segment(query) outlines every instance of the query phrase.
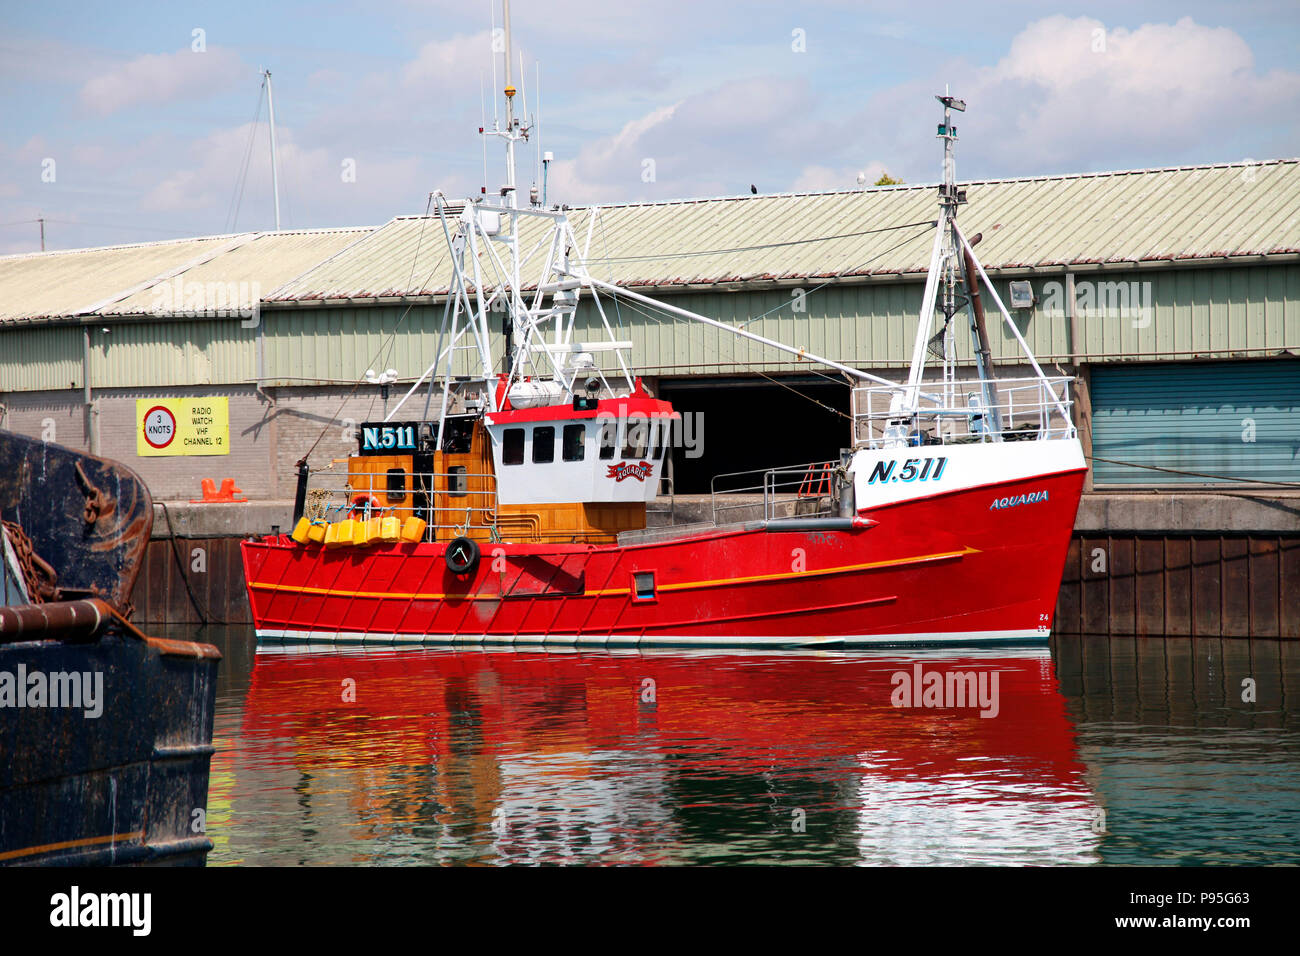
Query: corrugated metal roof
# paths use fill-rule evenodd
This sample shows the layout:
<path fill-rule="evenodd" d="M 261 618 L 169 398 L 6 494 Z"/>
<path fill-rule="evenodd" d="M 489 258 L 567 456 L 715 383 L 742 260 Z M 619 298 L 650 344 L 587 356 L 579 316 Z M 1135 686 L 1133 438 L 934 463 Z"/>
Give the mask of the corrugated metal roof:
<path fill-rule="evenodd" d="M 959 218 L 967 235 L 984 234 L 979 256 L 990 271 L 1093 266 L 1300 255 L 1300 159 L 971 182 Z M 842 276 L 855 278 L 919 276 L 927 265 L 937 204 L 934 184 L 841 191 L 624 204 L 571 210 L 571 220 L 581 241 L 591 216 L 597 216 L 588 263 L 593 275 L 630 286 L 701 289 L 734 283 L 799 282 Z M 74 316 L 148 314 L 157 302 L 155 288 L 162 282 L 256 284 L 264 303 L 308 305 L 330 300 L 363 303 L 438 296 L 450 286 L 450 262 L 437 217 L 399 217 L 382 226 L 231 235 L 0 257 L 0 326 Z M 522 244 L 526 250 L 543 225 L 526 218 Z"/>
<path fill-rule="evenodd" d="M 0 257 L 0 321 L 39 319 L 80 314 L 97 301 L 114 292 L 122 290 L 176 268 L 231 241 L 231 235 L 197 239 L 176 240 L 90 249 L 37 253 Z"/>
<path fill-rule="evenodd" d="M 1300 254 L 1300 159 L 1263 162 L 966 182 L 968 201 L 958 215 L 966 235 L 983 234 L 979 255 L 989 271 Z M 591 215 L 598 215 L 588 262 L 593 275 L 628 286 L 693 287 L 746 282 L 813 280 L 841 275 L 855 277 L 917 275 L 927 267 L 933 232 L 927 225 L 938 212 L 935 184 L 838 191 L 613 205 L 572 211 L 570 217 L 581 242 Z M 265 296 L 267 302 L 310 305 L 327 299 L 360 302 L 442 294 L 449 287 L 450 269 L 440 223 L 436 218 L 401 217 Z M 526 219 L 520 244 L 526 249 L 541 226 Z"/>
<path fill-rule="evenodd" d="M 158 300 L 153 290 L 158 284 L 181 278 L 182 286 L 217 282 L 256 290 L 259 297 L 374 230 L 371 226 L 333 229 L 248 233 L 77 250 L 25 254 L 0 257 L 0 325 L 86 315 L 116 316 L 148 313 Z"/>

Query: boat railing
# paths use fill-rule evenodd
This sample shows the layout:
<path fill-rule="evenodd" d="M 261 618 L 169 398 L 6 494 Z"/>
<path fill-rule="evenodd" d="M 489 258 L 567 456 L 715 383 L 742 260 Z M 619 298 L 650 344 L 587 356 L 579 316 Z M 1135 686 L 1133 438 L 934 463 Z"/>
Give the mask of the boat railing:
<path fill-rule="evenodd" d="M 838 507 L 838 496 L 835 476 L 838 466 L 837 462 L 811 462 L 777 468 L 759 469 L 719 474 L 712 479 L 710 488 L 713 523 L 719 526 L 754 520 L 769 520 L 797 515 L 823 517 L 836 515 Z"/>
<path fill-rule="evenodd" d="M 496 476 L 490 473 L 471 473 L 463 471 L 406 473 L 390 486 L 388 474 L 358 473 L 334 473 L 327 470 L 313 474 L 303 515 L 313 521 L 337 522 L 347 518 L 420 518 L 427 523 L 424 533 L 424 541 L 443 540 L 454 535 L 486 536 L 491 540 L 499 540 Z"/>
<path fill-rule="evenodd" d="M 675 491 L 672 477 L 664 474 L 659 480 L 656 496 L 651 504 L 647 504 L 646 509 L 647 527 L 670 527 L 675 525 Z"/>
<path fill-rule="evenodd" d="M 900 392 L 895 386 L 863 386 L 852 389 L 851 403 L 855 447 L 879 448 L 893 446 L 902 441 L 912 445 L 933 444 L 965 444 L 978 442 L 1072 438 L 1075 434 L 1070 393 L 1071 376 L 924 381 L 906 409 L 900 412 L 891 406 Z"/>

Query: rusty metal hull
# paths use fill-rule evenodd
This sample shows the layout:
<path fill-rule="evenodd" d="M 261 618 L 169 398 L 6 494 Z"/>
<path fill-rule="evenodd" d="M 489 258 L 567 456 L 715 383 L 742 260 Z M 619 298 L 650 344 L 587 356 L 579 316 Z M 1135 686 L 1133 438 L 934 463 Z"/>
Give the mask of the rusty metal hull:
<path fill-rule="evenodd" d="M 56 571 L 63 597 L 98 596 L 129 617 L 130 598 L 151 534 L 153 517 L 151 497 L 142 479 L 125 465 L 0 429 L 0 517 L 21 527 L 42 559 Z"/>
<path fill-rule="evenodd" d="M 0 430 L 0 511 L 7 545 L 0 553 L 11 579 L 24 583 L 15 593 L 6 585 L 0 613 L 0 865 L 203 864 L 212 844 L 204 831 L 219 653 L 212 645 L 148 637 L 129 622 L 132 592 L 152 527 L 152 503 L 147 489 L 134 471 L 115 463 Z"/>
<path fill-rule="evenodd" d="M 32 674 L 46 675 L 46 706 L 0 707 L 0 865 L 174 863 L 202 865 L 212 844 L 204 832 L 218 653 L 208 645 L 144 639 L 125 633 L 106 633 L 92 643 L 46 640 L 0 645 L 0 682 L 6 673 L 27 678 L 25 705 L 32 702 Z M 86 691 L 86 674 L 91 676 L 91 693 L 73 701 L 65 679 L 62 706 L 52 706 L 57 675 L 74 675 Z"/>

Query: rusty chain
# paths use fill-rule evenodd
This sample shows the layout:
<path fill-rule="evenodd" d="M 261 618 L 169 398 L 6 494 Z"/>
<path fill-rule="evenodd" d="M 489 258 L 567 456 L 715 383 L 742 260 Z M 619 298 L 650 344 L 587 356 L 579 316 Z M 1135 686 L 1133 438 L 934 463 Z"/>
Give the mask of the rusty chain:
<path fill-rule="evenodd" d="M 57 573 L 52 567 L 35 553 L 30 540 L 18 523 L 4 520 L 3 527 L 15 554 L 28 594 L 29 600 L 35 605 L 58 599 Z"/>

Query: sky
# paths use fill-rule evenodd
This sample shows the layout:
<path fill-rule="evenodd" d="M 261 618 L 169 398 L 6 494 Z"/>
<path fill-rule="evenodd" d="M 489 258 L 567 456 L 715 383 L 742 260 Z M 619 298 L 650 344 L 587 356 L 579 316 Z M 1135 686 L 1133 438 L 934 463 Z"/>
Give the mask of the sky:
<path fill-rule="evenodd" d="M 539 117 L 518 156 L 523 190 L 537 178 L 538 150 L 554 152 L 546 189 L 549 203 L 627 202 L 743 194 L 856 188 L 860 173 L 873 183 L 883 171 L 911 183 L 938 181 L 941 161 L 936 94 L 947 88 L 969 103 L 958 119 L 957 174 L 963 180 L 1300 157 L 1300 4 L 1293 0 L 1223 2 L 949 3 L 514 0 L 512 14 L 517 101 Z M 404 0 L 183 3 L 0 0 L 0 254 L 37 251 L 42 216 L 49 250 L 273 228 L 268 118 L 260 71 L 272 72 L 283 228 L 365 226 L 424 211 L 432 189 L 457 199 L 504 182 L 504 147 L 477 132 L 502 99 L 503 55 L 492 50 L 501 10 L 488 0 Z"/>

